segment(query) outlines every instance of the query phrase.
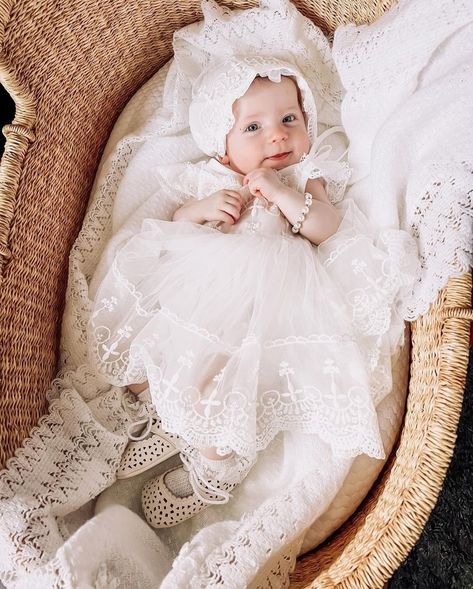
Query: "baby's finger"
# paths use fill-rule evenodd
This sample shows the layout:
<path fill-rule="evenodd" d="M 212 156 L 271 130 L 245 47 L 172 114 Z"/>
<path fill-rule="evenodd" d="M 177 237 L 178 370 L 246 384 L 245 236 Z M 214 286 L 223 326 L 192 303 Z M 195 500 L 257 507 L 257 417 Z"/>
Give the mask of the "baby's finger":
<path fill-rule="evenodd" d="M 259 187 L 257 187 L 254 183 L 249 189 L 251 194 L 254 196 L 259 196 L 261 195 L 261 191 L 260 191 Z"/>
<path fill-rule="evenodd" d="M 222 210 L 218 210 L 215 216 L 217 218 L 214 220 L 222 221 L 229 224 L 233 225 L 235 223 L 235 219 L 230 215 Z"/>
<path fill-rule="evenodd" d="M 229 203 L 225 203 L 221 208 L 220 206 L 220 210 L 227 213 L 232 216 L 232 217 L 235 221 L 239 219 L 240 215 L 240 211 L 238 207 L 233 204 Z"/>
<path fill-rule="evenodd" d="M 231 196 L 234 196 L 238 198 L 241 198 L 241 194 L 240 192 L 236 190 L 232 190 L 228 189 L 229 190 L 225 190 L 225 193 Z"/>
<path fill-rule="evenodd" d="M 242 203 L 242 199 L 231 195 L 227 195 L 225 201 L 226 203 L 231 204 L 235 206 L 239 209 L 241 209 Z"/>

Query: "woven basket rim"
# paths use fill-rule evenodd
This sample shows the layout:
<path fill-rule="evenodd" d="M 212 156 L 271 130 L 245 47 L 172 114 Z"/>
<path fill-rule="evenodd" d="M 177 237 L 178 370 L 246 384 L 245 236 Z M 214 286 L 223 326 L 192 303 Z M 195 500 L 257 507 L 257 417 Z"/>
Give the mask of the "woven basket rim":
<path fill-rule="evenodd" d="M 6 26 L 10 19 L 11 10 L 14 4 L 13 0 L 0 0 L 0 82 L 11 97 L 15 104 L 15 114 L 12 123 L 3 127 L 2 131 L 6 139 L 3 153 L 0 163 L 0 286 L 2 281 L 4 266 L 11 256 L 9 245 L 9 239 L 10 231 L 13 220 L 17 193 L 24 160 L 29 145 L 34 139 L 33 129 L 36 119 L 36 102 L 27 84 L 18 77 L 13 66 L 9 61 L 3 50 L 3 40 Z"/>
<path fill-rule="evenodd" d="M 416 455 L 416 466 L 408 470 L 409 478 L 405 478 L 405 458 L 409 459 L 411 452 L 409 436 L 412 432 L 405 429 L 410 414 L 419 407 L 409 407 L 409 399 L 414 393 L 412 380 L 410 380 L 406 416 L 390 471 L 384 474 L 385 485 L 381 495 L 369 511 L 369 515 L 338 557 L 330 558 L 331 550 L 340 540 L 340 529 L 334 537 L 316 550 L 316 558 L 322 563 L 323 571 L 314 566 L 313 555 L 304 556 L 300 561 L 293 577 L 293 588 L 314 588 L 337 587 L 374 589 L 383 587 L 408 554 L 418 539 L 438 498 L 453 454 L 461 411 L 469 354 L 470 323 L 473 319 L 472 300 L 472 272 L 451 279 L 427 314 L 413 322 L 413 340 L 421 335 L 431 339 L 433 329 L 441 327 L 443 339 L 439 356 L 439 386 L 434 392 L 436 396 L 435 411 L 422 453 Z M 314 580 L 306 585 L 304 577 L 310 577 Z M 355 571 L 353 565 L 354 561 L 358 563 Z"/>

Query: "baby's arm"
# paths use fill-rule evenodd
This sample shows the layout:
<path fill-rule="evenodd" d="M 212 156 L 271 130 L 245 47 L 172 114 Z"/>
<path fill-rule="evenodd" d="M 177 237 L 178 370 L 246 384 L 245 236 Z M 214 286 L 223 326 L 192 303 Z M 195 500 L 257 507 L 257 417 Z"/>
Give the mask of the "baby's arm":
<path fill-rule="evenodd" d="M 292 225 L 296 224 L 305 204 L 304 195 L 282 183 L 273 169 L 267 168 L 258 168 L 245 176 L 243 183 L 249 187 L 251 193 L 257 196 L 262 195 L 269 201 L 277 205 L 281 211 Z M 309 179 L 306 185 L 306 191 L 312 195 L 313 201 L 300 229 L 300 234 L 307 238 L 313 243 L 317 245 L 335 233 L 340 223 L 340 218 L 337 211 L 330 202 L 327 196 L 322 179 Z"/>
<path fill-rule="evenodd" d="M 222 221 L 226 223 L 233 224 L 239 220 L 242 203 L 242 198 L 239 192 L 225 189 L 216 192 L 207 197 L 200 200 L 192 197 L 183 205 L 175 211 L 172 221 L 188 221 L 201 224 L 207 221 Z"/>
<path fill-rule="evenodd" d="M 299 232 L 313 243 L 317 245 L 333 235 L 337 230 L 341 220 L 338 212 L 329 200 L 324 186 L 325 182 L 320 179 L 309 179 L 306 186 L 306 191 L 312 195 L 313 201 L 306 215 Z M 288 187 L 285 190 L 281 191 L 275 203 L 293 226 L 296 223 L 305 204 L 304 199 L 304 195 Z"/>

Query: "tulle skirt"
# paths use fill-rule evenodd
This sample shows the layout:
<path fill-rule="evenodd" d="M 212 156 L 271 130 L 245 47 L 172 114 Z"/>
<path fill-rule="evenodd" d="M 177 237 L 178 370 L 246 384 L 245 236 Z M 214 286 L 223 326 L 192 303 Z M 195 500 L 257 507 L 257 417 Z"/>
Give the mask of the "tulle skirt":
<path fill-rule="evenodd" d="M 360 212 L 349 204 L 338 232 L 318 247 L 301 237 L 290 234 L 224 234 L 212 228 L 187 222 L 145 221 L 139 234 L 131 238 L 118 253 L 111 268 L 98 289 L 89 329 L 93 361 L 111 384 L 123 385 L 149 380 L 152 398 L 166 430 L 177 434 L 193 448 L 215 447 L 222 455 L 232 451 L 251 460 L 281 431 L 290 430 L 316 434 L 338 455 L 349 456 L 365 453 L 376 458 L 384 455 L 375 412 L 376 405 L 391 389 L 390 356 L 403 334 L 403 323 L 396 314 L 396 301 L 412 277 L 413 259 L 412 243 L 404 232 L 388 231 L 374 241 Z"/>

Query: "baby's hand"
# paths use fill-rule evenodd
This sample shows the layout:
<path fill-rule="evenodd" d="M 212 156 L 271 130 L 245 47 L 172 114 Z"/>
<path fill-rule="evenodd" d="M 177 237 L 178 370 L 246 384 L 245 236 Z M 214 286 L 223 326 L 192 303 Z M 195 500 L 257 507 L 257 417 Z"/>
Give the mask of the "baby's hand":
<path fill-rule="evenodd" d="M 229 224 L 234 224 L 239 220 L 242 204 L 242 196 L 238 191 L 225 189 L 216 192 L 196 203 L 201 220 L 197 221 L 202 223 L 206 221 L 222 221 Z"/>
<path fill-rule="evenodd" d="M 257 168 L 245 176 L 243 180 L 243 185 L 247 185 L 251 193 L 255 196 L 261 196 L 268 200 L 269 202 L 277 204 L 279 198 L 286 188 L 279 178 L 275 170 L 271 168 Z"/>

